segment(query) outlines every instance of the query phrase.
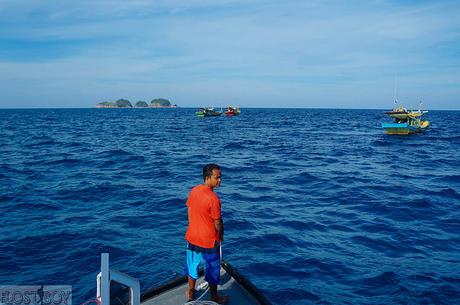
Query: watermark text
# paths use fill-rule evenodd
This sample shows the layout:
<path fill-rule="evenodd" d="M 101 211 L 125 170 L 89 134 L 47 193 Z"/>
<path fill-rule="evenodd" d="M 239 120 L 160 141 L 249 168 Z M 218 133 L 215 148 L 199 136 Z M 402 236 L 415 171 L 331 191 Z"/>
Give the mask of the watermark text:
<path fill-rule="evenodd" d="M 57 285 L 0 285 L 0 304 L 3 305 L 72 305 L 72 291 L 71 286 Z"/>

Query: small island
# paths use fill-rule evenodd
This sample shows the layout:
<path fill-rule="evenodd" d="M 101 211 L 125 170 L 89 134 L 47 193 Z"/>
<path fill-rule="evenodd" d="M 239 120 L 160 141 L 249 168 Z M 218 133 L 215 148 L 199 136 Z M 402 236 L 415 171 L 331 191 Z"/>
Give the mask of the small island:
<path fill-rule="evenodd" d="M 151 101 L 149 105 L 146 101 L 137 101 L 134 105 L 134 107 L 132 104 L 129 100 L 125 99 L 118 99 L 117 101 L 113 102 L 107 102 L 109 101 L 101 102 L 96 104 L 96 108 L 176 108 L 177 106 L 176 104 L 172 104 L 169 100 L 162 98 L 156 98 Z"/>

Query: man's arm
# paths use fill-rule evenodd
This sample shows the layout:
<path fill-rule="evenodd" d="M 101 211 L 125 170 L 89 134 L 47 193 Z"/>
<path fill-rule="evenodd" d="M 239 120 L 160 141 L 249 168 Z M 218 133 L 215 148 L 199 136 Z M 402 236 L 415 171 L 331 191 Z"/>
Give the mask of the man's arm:
<path fill-rule="evenodd" d="M 219 235 L 221 242 L 223 241 L 224 232 L 224 228 L 222 218 L 217 218 L 219 219 L 215 219 L 214 222 L 215 227 Z"/>

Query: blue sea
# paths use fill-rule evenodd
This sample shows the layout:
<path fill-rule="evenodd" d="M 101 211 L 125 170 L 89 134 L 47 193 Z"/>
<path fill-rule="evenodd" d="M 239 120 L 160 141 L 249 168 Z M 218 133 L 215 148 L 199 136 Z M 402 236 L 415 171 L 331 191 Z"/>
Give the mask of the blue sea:
<path fill-rule="evenodd" d="M 459 111 L 430 111 L 425 117 L 433 124 L 426 133 L 406 136 L 385 135 L 379 124 L 387 119 L 381 110 L 289 109 L 242 109 L 241 116 L 204 118 L 195 117 L 195 109 L 179 108 L 175 109 L 54 109 L 0 110 L 0 285 L 72 285 L 74 305 L 95 297 L 96 276 L 100 269 L 100 253 L 110 252 L 111 267 L 140 279 L 142 291 L 182 275 L 185 262 L 186 199 L 191 188 L 202 182 L 201 167 L 208 163 L 218 163 L 222 168 L 222 186 L 215 190 L 222 199 L 225 228 L 223 257 L 253 283 L 275 304 L 460 304 L 460 152 Z"/>

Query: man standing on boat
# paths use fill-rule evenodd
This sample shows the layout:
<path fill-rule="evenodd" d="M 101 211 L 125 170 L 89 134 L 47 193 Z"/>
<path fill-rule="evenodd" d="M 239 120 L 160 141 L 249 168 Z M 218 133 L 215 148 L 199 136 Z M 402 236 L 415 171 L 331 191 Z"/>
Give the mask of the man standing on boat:
<path fill-rule="evenodd" d="M 220 277 L 220 244 L 223 240 L 224 230 L 221 212 L 221 201 L 213 189 L 220 186 L 221 182 L 221 171 L 219 166 L 215 164 L 209 164 L 203 167 L 203 175 L 204 183 L 196 186 L 191 190 L 186 204 L 188 208 L 188 226 L 185 238 L 188 242 L 187 249 L 187 268 L 189 288 L 187 295 L 189 302 L 195 298 L 195 286 L 198 275 L 198 269 L 200 264 L 204 264 L 205 268 L 205 280 L 208 282 L 211 294 L 211 300 L 220 304 L 228 302 L 228 297 L 217 294 L 217 287 Z"/>

